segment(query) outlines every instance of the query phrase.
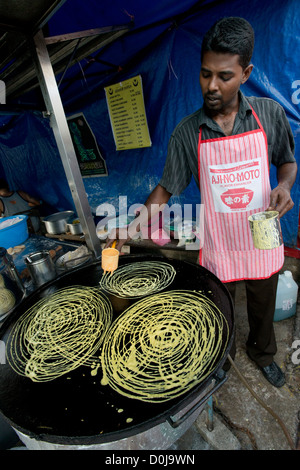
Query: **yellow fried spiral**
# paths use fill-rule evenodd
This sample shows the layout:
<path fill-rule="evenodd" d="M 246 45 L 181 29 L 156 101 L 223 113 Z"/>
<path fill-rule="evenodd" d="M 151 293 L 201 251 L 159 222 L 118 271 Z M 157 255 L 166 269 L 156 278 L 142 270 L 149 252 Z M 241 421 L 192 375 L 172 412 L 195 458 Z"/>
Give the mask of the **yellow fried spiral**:
<path fill-rule="evenodd" d="M 0 315 L 4 314 L 10 311 L 14 306 L 16 302 L 15 296 L 13 294 L 10 290 L 5 288 L 6 287 L 0 287 Z"/>
<path fill-rule="evenodd" d="M 77 368 L 81 365 L 91 366 L 93 362 L 92 356 L 99 348 L 112 321 L 112 307 L 108 299 L 97 288 L 80 286 L 75 286 L 61 289 L 46 298 L 39 301 L 25 312 L 15 324 L 8 338 L 6 349 L 8 361 L 12 368 L 19 374 L 25 376 L 37 382 L 50 381 Z"/>
<path fill-rule="evenodd" d="M 100 281 L 100 287 L 107 292 L 123 298 L 138 298 L 161 291 L 171 284 L 176 274 L 174 267 L 167 263 L 155 261 L 149 261 L 147 262 L 138 262 L 127 264 L 119 268 L 112 274 L 105 274 Z"/>
<path fill-rule="evenodd" d="M 101 357 L 103 374 L 102 385 L 109 385 L 120 394 L 147 402 L 163 402 L 179 396 L 201 382 L 212 372 L 221 353 L 228 343 L 229 337 L 229 330 L 226 318 L 211 300 L 198 292 L 176 290 L 154 295 L 139 301 L 125 311 L 111 326 L 103 344 Z"/>

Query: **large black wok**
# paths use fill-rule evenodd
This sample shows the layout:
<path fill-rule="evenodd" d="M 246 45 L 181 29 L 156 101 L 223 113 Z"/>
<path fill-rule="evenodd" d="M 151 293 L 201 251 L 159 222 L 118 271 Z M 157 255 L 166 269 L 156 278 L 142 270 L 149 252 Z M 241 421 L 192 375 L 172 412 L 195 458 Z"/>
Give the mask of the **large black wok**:
<path fill-rule="evenodd" d="M 212 273 L 198 265 L 184 261 L 165 259 L 165 261 L 173 265 L 176 271 L 176 277 L 167 290 L 181 289 L 200 290 L 206 294 L 224 314 L 229 325 L 230 340 L 226 347 L 221 348 L 222 354 L 216 359 L 214 371 L 201 383 L 177 399 L 158 404 L 146 403 L 124 397 L 106 386 L 101 386 L 100 382 L 102 375 L 100 370 L 96 377 L 91 376 L 89 369 L 83 366 L 72 372 L 50 382 L 37 383 L 15 373 L 6 361 L 0 361 L 0 412 L 16 430 L 37 440 L 61 444 L 80 445 L 88 445 L 92 443 L 105 443 L 127 438 L 146 431 L 167 420 L 174 427 L 181 424 L 171 417 L 192 403 L 193 407 L 189 414 L 206 399 L 205 391 L 213 381 L 217 389 L 222 383 L 218 377 L 218 373 L 227 358 L 233 340 L 234 316 L 231 298 L 226 288 Z M 75 285 L 98 286 L 102 273 L 101 262 L 97 261 L 91 265 L 73 270 L 44 285 L 25 299 L 7 319 L 0 329 L 0 340 L 5 343 L 12 327 L 23 313 L 40 299 L 61 288 Z M 129 301 L 108 295 L 112 303 L 115 317 L 136 300 Z M 161 260 L 165 258 L 154 256 L 120 256 L 120 264 L 139 261 Z M 126 422 L 126 418 L 132 418 L 131 424 Z M 202 396 L 202 401 L 197 401 L 198 396 Z M 120 408 L 123 412 L 119 413 Z"/>

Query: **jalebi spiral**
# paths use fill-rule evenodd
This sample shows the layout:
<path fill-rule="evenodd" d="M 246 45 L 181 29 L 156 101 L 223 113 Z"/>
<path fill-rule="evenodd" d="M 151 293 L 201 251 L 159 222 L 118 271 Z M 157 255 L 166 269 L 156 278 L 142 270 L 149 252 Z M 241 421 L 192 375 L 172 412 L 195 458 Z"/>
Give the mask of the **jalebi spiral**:
<path fill-rule="evenodd" d="M 102 294 L 98 288 L 79 286 L 74 286 L 59 290 L 48 297 L 39 301 L 25 312 L 17 321 L 10 333 L 6 347 L 7 358 L 10 365 L 18 374 L 28 377 L 33 381 L 40 382 L 53 380 L 73 370 L 82 365 L 89 366 L 93 364 L 93 355 L 99 348 L 112 321 L 112 307 L 106 296 Z"/>
<path fill-rule="evenodd" d="M 103 374 L 102 385 L 108 385 L 121 394 L 128 397 L 148 402 L 161 402 L 178 397 L 202 381 L 211 373 L 215 366 L 221 351 L 226 347 L 229 336 L 228 322 L 222 313 L 210 299 L 198 292 L 176 290 L 150 296 L 137 302 L 126 310 L 111 326 L 103 344 L 101 357 Z"/>

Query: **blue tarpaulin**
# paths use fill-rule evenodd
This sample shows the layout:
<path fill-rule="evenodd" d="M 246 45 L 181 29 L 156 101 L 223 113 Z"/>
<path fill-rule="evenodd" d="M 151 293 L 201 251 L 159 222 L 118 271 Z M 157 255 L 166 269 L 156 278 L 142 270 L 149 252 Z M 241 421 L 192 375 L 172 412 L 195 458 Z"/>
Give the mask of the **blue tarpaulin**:
<path fill-rule="evenodd" d="M 296 158 L 299 166 L 300 154 L 300 72 L 299 62 L 300 38 L 300 3 L 293 0 L 257 1 L 245 2 L 241 0 L 226 1 L 154 0 L 147 2 L 128 0 L 99 1 L 95 0 L 67 0 L 49 21 L 47 34 L 51 36 L 135 21 L 130 32 L 71 67 L 64 75 L 59 88 L 66 115 L 83 113 L 96 138 L 101 152 L 106 161 L 109 176 L 83 178 L 91 209 L 95 213 L 98 205 L 106 202 L 114 204 L 118 212 L 119 196 L 126 196 L 128 205 L 142 204 L 160 179 L 164 165 L 169 137 L 176 124 L 185 116 L 201 107 L 202 99 L 199 81 L 201 43 L 204 34 L 215 21 L 224 16 L 242 16 L 251 23 L 255 31 L 254 69 L 249 80 L 242 88 L 243 94 L 273 98 L 284 107 L 296 142 Z M 17 116 L 1 116 L 0 121 L 0 176 L 5 176 L 13 188 L 21 188 L 42 199 L 54 210 L 63 210 L 73 208 L 72 197 L 48 119 L 36 111 L 27 111 Z M 133 150 L 116 151 L 103 87 L 114 84 L 140 74 L 142 78 L 145 105 L 152 146 Z M 285 245 L 293 247 L 297 245 L 300 193 L 300 174 L 291 192 L 295 207 L 282 218 L 282 228 Z M 193 180 L 181 197 L 172 198 L 171 202 L 199 204 L 199 192 Z M 34 107 L 39 94 L 31 92 L 18 99 L 17 103 Z M 276 171 L 271 167 L 271 185 L 276 186 Z"/>

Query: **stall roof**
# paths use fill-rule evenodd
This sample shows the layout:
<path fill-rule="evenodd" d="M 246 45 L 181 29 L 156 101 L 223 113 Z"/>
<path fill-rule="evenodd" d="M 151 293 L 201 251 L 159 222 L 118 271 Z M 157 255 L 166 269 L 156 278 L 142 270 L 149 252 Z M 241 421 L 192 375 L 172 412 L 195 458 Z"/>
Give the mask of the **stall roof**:
<path fill-rule="evenodd" d="M 19 43 L 21 39 L 21 35 L 26 36 L 29 34 L 33 34 L 48 21 L 53 14 L 66 0 L 35 0 L 32 2 L 28 2 L 28 0 L 1 0 L 0 5 L 0 31 L 12 33 L 7 35 L 7 40 L 15 40 L 16 43 Z M 3 44 L 5 40 L 2 35 L 1 44 Z"/>
<path fill-rule="evenodd" d="M 62 74 L 77 61 L 112 42 L 128 31 L 132 24 L 132 20 L 128 24 L 113 26 L 100 27 L 77 32 L 47 37 L 47 23 L 56 11 L 64 4 L 66 0 L 36 0 L 32 2 L 25 0 L 1 0 L 0 5 L 0 79 L 6 83 L 6 95 L 10 100 L 18 97 L 39 86 L 38 80 L 31 52 L 32 38 L 40 29 L 44 28 L 44 34 L 52 66 L 55 74 Z"/>
<path fill-rule="evenodd" d="M 20 77 L 24 72 L 24 68 L 29 66 L 30 68 L 34 69 L 29 50 L 29 42 L 34 35 L 40 29 L 46 24 L 55 12 L 66 0 L 37 0 L 33 2 L 29 2 L 26 0 L 2 0 L 0 3 L 0 59 L 1 80 L 8 84 L 6 93 L 10 94 L 10 81 L 20 83 Z M 24 84 L 19 84 L 19 90 L 24 87 Z M 12 89 L 16 90 L 15 85 Z"/>
<path fill-rule="evenodd" d="M 182 0 L 174 4 L 173 0 L 156 0 L 150 4 L 131 0 L 108 2 L 74 0 L 35 0 L 31 3 L 26 0 L 1 0 L 0 5 L 0 69 L 0 79 L 6 84 L 6 97 L 10 107 L 19 106 L 21 110 L 26 108 L 44 110 L 44 104 L 40 94 L 39 85 L 32 57 L 31 48 L 32 39 L 39 29 L 42 29 L 53 69 L 59 87 L 61 98 L 66 110 L 86 95 L 90 95 L 95 88 L 105 83 L 144 58 L 148 48 L 160 43 L 161 38 L 179 25 L 186 18 L 205 9 L 214 0 Z M 80 84 L 87 79 L 90 85 L 83 90 Z M 0 113 L 6 114 L 7 110 L 1 106 Z"/>

